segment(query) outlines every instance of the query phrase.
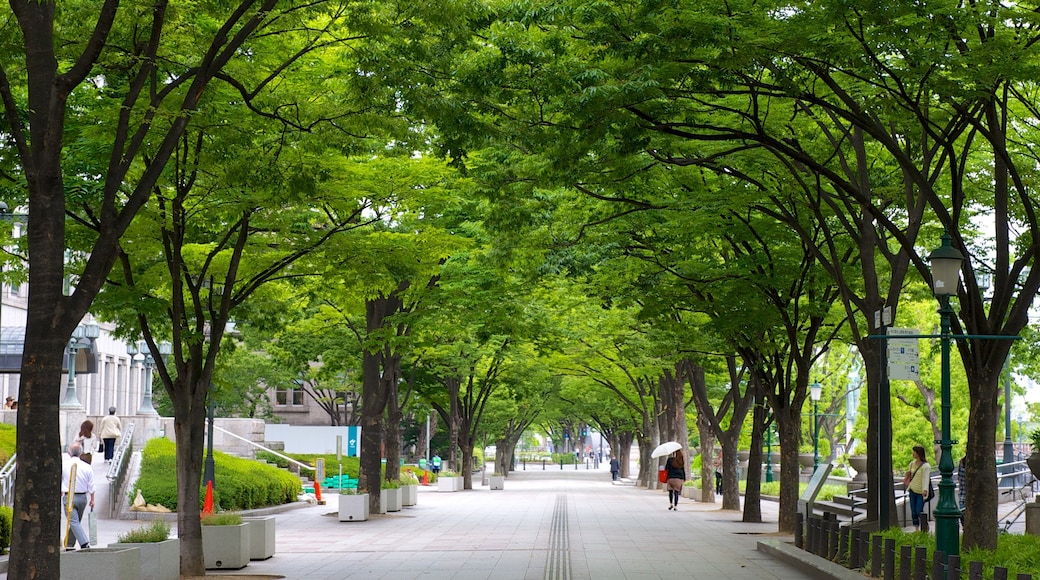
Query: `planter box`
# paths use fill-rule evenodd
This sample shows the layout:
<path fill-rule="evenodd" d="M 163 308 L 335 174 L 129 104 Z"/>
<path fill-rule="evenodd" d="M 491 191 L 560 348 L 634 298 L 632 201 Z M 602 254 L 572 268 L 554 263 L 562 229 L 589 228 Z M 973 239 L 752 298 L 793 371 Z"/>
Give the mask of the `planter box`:
<path fill-rule="evenodd" d="M 384 516 L 387 512 L 388 498 L 388 489 L 380 489 L 380 496 L 379 509 L 378 513 Z"/>
<path fill-rule="evenodd" d="M 141 577 L 141 551 L 135 547 L 122 547 L 118 548 L 90 548 L 76 551 L 64 552 L 60 553 L 60 578 L 72 580 L 92 578 L 103 578 L 109 580 L 135 580 Z"/>
<path fill-rule="evenodd" d="M 692 499 L 696 499 L 700 495 L 700 491 L 698 488 L 691 486 L 684 486 L 682 489 L 681 496 L 685 498 Z"/>
<path fill-rule="evenodd" d="M 147 543 L 110 543 L 107 548 L 138 548 L 140 556 L 140 580 L 179 580 L 180 576 L 179 545 L 179 538 L 171 538 L 161 542 Z"/>
<path fill-rule="evenodd" d="M 456 491 L 454 477 L 439 477 L 437 481 L 438 488 L 438 492 L 452 492 Z"/>
<path fill-rule="evenodd" d="M 251 539 L 250 552 L 250 560 L 264 560 L 272 557 L 275 553 L 276 532 L 274 516 L 259 516 L 257 517 L 244 517 L 243 521 L 251 526 L 250 535 Z"/>
<path fill-rule="evenodd" d="M 389 488 L 391 489 L 381 490 L 385 492 L 385 511 L 390 512 L 397 512 L 401 511 L 403 501 L 401 488 Z"/>
<path fill-rule="evenodd" d="M 205 565 L 206 569 L 240 569 L 246 566 L 250 560 L 251 532 L 252 525 L 245 523 L 238 525 L 202 525 L 202 537 Z"/>
<path fill-rule="evenodd" d="M 457 476 L 453 478 L 455 487 L 455 491 L 462 491 L 464 488 L 464 478 L 461 476 Z"/>
<path fill-rule="evenodd" d="M 502 475 L 490 475 L 489 478 L 489 485 L 491 490 L 504 490 L 504 481 L 505 477 Z"/>
<path fill-rule="evenodd" d="M 368 494 L 351 495 L 339 494 L 339 514 L 338 518 L 340 522 L 349 521 L 364 521 L 368 519 L 369 515 L 369 498 Z"/>
<path fill-rule="evenodd" d="M 402 487 L 402 506 L 413 506 L 417 505 L 417 493 L 418 485 L 407 485 Z"/>

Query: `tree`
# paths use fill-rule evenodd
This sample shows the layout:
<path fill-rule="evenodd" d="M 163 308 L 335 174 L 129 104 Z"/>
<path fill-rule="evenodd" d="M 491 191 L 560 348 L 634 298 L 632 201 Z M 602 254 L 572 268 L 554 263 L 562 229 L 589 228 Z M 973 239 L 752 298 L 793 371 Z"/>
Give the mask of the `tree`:
<path fill-rule="evenodd" d="M 114 0 L 101 4 L 16 0 L 9 5 L 18 30 L 11 26 L 0 65 L 0 99 L 3 103 L 5 144 L 18 159 L 18 168 L 3 176 L 28 207 L 27 246 L 30 257 L 28 313 L 20 391 L 24 403 L 18 417 L 20 466 L 16 480 L 13 552 L 9 572 L 13 577 L 58 577 L 58 478 L 54 450 L 59 447 L 57 389 L 65 343 L 101 288 L 116 259 L 119 240 L 152 193 L 195 111 L 216 79 L 234 82 L 231 64 L 260 54 L 267 58 L 248 67 L 276 79 L 292 61 L 328 40 L 325 28 L 313 28 L 314 21 L 335 27 L 350 10 L 328 1 L 301 6 L 282 6 L 274 0 L 244 0 L 229 7 L 212 5 L 213 13 L 177 12 L 162 1 L 144 7 L 122 6 Z M 82 173 L 72 157 L 77 129 L 81 135 L 108 132 L 109 142 L 83 154 L 89 157 L 93 170 Z M 88 228 L 85 237 L 71 244 L 65 221 L 70 213 Z M 82 250 L 83 259 L 74 272 L 66 272 L 65 252 L 71 245 Z M 291 32 L 297 41 L 291 52 L 282 52 L 281 36 Z M 67 296 L 62 292 L 67 273 L 74 273 L 75 290 Z M 248 100 L 257 95 L 247 88 L 242 95 Z M 69 199 L 75 190 L 89 195 Z"/>

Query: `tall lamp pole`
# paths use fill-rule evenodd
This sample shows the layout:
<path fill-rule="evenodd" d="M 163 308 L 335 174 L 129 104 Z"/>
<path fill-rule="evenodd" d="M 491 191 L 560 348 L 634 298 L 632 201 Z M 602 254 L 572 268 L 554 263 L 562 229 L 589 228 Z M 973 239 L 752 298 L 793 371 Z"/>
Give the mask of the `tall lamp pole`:
<path fill-rule="evenodd" d="M 951 371 L 950 367 L 951 319 L 953 312 L 949 298 L 957 292 L 961 265 L 964 259 L 962 254 L 951 246 L 951 238 L 948 233 L 943 233 L 941 246 L 932 252 L 928 258 L 931 265 L 933 292 L 940 302 L 941 390 L 941 429 L 939 470 L 941 474 L 938 504 L 934 512 L 936 523 L 936 550 L 943 552 L 946 556 L 959 555 L 959 511 L 954 496 L 951 427 Z"/>
<path fill-rule="evenodd" d="M 822 386 L 819 382 L 815 382 L 810 385 L 810 396 L 813 403 L 813 433 L 814 463 L 813 468 L 814 474 L 819 466 L 819 421 L 818 404 L 822 394 Z"/>
<path fill-rule="evenodd" d="M 765 482 L 770 483 L 774 481 L 771 456 L 772 454 L 772 450 L 771 435 L 773 430 L 772 419 L 772 415 L 770 414 L 767 421 L 767 427 L 766 432 L 767 458 L 765 476 Z"/>
<path fill-rule="evenodd" d="M 211 481 L 215 490 L 215 470 L 213 454 L 213 437 L 214 411 L 215 405 L 211 398 L 208 406 L 208 414 L 207 419 L 208 423 L 207 438 L 207 455 L 204 462 L 204 469 L 203 482 L 204 488 Z"/>
<path fill-rule="evenodd" d="M 68 380 L 64 399 L 60 405 L 60 409 L 82 409 L 83 407 L 77 396 L 75 377 L 75 363 L 78 350 L 90 346 L 93 339 L 99 338 L 100 332 L 99 325 L 95 323 L 79 324 L 74 330 L 68 344 Z"/>

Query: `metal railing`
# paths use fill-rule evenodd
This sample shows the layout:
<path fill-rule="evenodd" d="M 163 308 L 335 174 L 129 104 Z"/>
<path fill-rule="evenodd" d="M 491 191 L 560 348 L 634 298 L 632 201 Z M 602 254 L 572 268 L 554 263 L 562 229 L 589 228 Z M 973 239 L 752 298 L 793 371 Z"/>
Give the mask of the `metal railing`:
<path fill-rule="evenodd" d="M 17 455 L 14 453 L 0 471 L 0 505 L 13 507 L 14 499 L 16 464 Z"/>
<path fill-rule="evenodd" d="M 213 424 L 213 429 L 221 432 L 234 438 L 242 441 L 258 449 L 268 452 L 297 466 L 303 468 L 314 471 L 315 467 L 299 461 L 257 443 L 248 439 L 231 432 Z"/>
<path fill-rule="evenodd" d="M 127 476 L 129 460 L 133 451 L 133 437 L 135 429 L 135 423 L 130 423 L 118 442 L 106 477 L 109 481 L 109 517 L 114 518 L 118 512 L 122 490 Z"/>

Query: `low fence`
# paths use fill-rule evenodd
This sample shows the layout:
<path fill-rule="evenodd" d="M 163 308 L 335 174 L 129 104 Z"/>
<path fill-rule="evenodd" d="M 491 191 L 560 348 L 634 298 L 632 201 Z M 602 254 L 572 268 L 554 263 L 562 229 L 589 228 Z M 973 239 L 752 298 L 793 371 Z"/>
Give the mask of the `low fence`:
<path fill-rule="evenodd" d="M 931 562 L 927 562 L 927 548 L 920 546 L 914 547 L 906 545 L 898 547 L 899 561 L 896 565 L 897 546 L 894 539 L 887 539 L 860 529 L 842 525 L 838 520 L 826 515 L 822 517 L 812 516 L 807 519 L 799 512 L 795 536 L 796 547 L 851 569 L 862 569 L 874 578 L 909 580 L 957 580 L 965 577 L 971 580 L 983 580 L 983 563 L 977 562 L 961 563 L 959 556 L 946 556 L 943 552 L 935 551 Z M 994 567 L 992 580 L 1007 580 L 1009 575 L 1008 569 L 1001 567 Z M 1015 580 L 1032 580 L 1031 574 L 1018 574 Z"/>

